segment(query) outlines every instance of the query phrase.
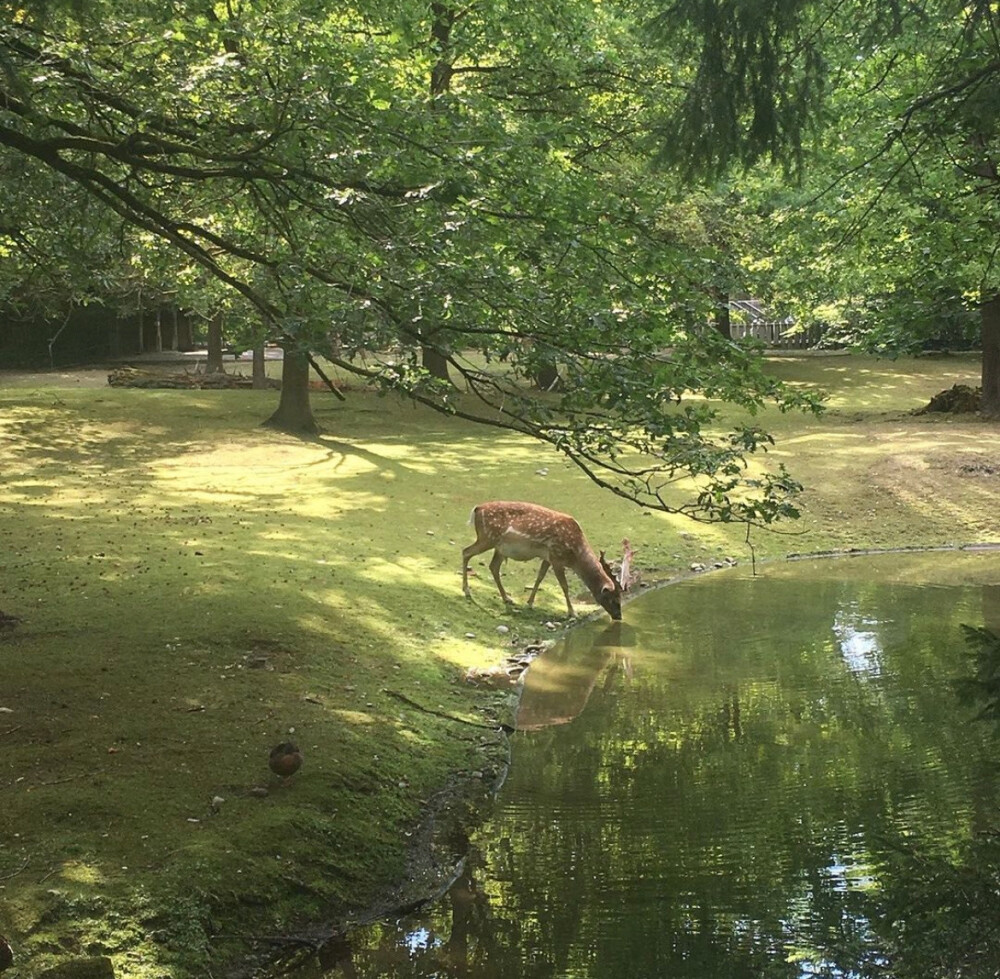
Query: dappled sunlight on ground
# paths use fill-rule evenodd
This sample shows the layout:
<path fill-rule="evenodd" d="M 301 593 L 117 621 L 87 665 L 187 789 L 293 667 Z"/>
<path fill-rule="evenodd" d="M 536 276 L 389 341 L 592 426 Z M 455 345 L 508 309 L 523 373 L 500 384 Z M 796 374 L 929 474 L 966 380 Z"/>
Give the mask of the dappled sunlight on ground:
<path fill-rule="evenodd" d="M 978 385 L 980 381 L 980 362 L 977 352 L 918 357 L 909 356 L 892 359 L 861 355 L 841 355 L 798 357 L 772 357 L 767 360 L 769 371 L 779 378 L 788 380 L 798 386 L 816 388 L 832 393 L 826 403 L 831 408 L 903 410 L 922 406 L 935 394 L 956 384 Z"/>
<path fill-rule="evenodd" d="M 860 432 L 831 431 L 828 429 L 795 436 L 785 437 L 775 446 L 768 449 L 770 455 L 787 451 L 791 447 L 806 445 L 810 443 L 820 443 L 827 447 L 839 448 L 845 446 L 852 450 L 869 438 L 867 434 Z"/>

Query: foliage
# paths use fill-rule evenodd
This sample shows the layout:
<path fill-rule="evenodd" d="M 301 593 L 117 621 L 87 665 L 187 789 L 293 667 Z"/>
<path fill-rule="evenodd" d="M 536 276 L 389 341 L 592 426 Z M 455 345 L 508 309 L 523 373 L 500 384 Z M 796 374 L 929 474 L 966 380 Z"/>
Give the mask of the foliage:
<path fill-rule="evenodd" d="M 965 153 L 968 135 L 950 134 L 925 109 L 908 120 L 906 115 L 920 100 L 909 75 L 895 67 L 909 62 L 916 69 L 930 46 L 945 51 L 956 42 L 944 25 L 931 33 L 925 23 L 919 36 L 912 33 L 857 54 L 853 69 L 843 72 L 828 108 L 833 121 L 818 143 L 817 157 L 804 185 L 775 204 L 774 218 L 787 259 L 785 285 L 795 285 L 806 306 L 833 320 L 841 338 L 868 349 L 898 352 L 928 345 L 967 346 L 976 339 L 978 303 L 993 292 L 993 241 L 982 231 L 993 224 L 998 201 L 991 185 Z"/>
<path fill-rule="evenodd" d="M 814 122 L 820 106 L 826 67 L 819 39 L 810 20 L 811 4 L 806 0 L 768 0 L 747 3 L 740 0 L 670 0 L 650 22 L 651 33 L 667 47 L 694 50 L 697 54 L 680 79 L 685 94 L 660 123 L 662 159 L 682 167 L 689 177 L 722 176 L 734 159 L 748 166 L 765 157 L 790 169 L 800 169 L 803 161 L 803 139 Z"/>
<path fill-rule="evenodd" d="M 877 921 L 890 953 L 894 975 L 906 979 L 964 976 L 995 976 L 1000 968 L 1000 947 L 997 943 L 996 895 L 1000 889 L 1000 836 L 995 827 L 980 828 L 972 838 L 953 850 L 939 844 L 900 839 L 885 860 L 884 914 Z M 955 682 L 961 700 L 981 707 L 977 718 L 1000 723 L 1000 637 L 990 629 L 965 625 L 961 627 L 971 651 L 971 676 Z"/>
<path fill-rule="evenodd" d="M 665 158 L 688 161 L 692 176 L 725 173 L 727 165 L 759 166 L 746 177 L 771 226 L 775 293 L 795 308 L 800 320 L 830 323 L 834 339 L 871 350 L 898 352 L 929 345 L 969 346 L 976 332 L 973 316 L 1000 288 L 993 230 L 997 225 L 1000 53 L 995 4 L 932 0 L 909 4 L 840 3 L 830 0 L 711 0 L 707 3 L 665 0 L 649 29 L 669 51 L 693 49 L 685 97 L 666 111 L 660 129 Z M 774 164 L 800 178 L 797 190 L 771 172 Z M 994 359 L 984 356 L 984 369 L 995 374 Z"/>
<path fill-rule="evenodd" d="M 217 7 L 181 2 L 164 11 L 129 0 L 108 0 L 85 15 L 57 4 L 20 9 L 0 33 L 4 80 L 0 133 L 3 159 L 96 205 L 121 257 L 110 277 L 169 294 L 203 312 L 229 306 L 234 323 L 256 319 L 292 353 L 340 351 L 343 369 L 443 411 L 523 432 L 557 447 L 594 479 L 648 507 L 667 509 L 664 487 L 683 478 L 695 480 L 685 512 L 703 518 L 767 523 L 793 513 L 794 482 L 783 475 L 755 486 L 745 477 L 743 458 L 768 447 L 768 435 L 752 425 L 717 434 L 702 396 L 732 400 L 754 411 L 769 401 L 790 409 L 814 404 L 762 376 L 750 351 L 718 340 L 706 328 L 721 272 L 731 263 L 716 243 L 675 224 L 677 189 L 642 165 L 642 138 L 668 85 L 662 66 L 634 37 L 628 15 L 613 5 L 576 2 L 466 8 L 413 2 L 390 9 L 373 1 L 329 11 L 303 0 Z M 35 216 L 16 232 L 32 246 L 18 251 L 23 267 L 46 267 L 53 257 Z M 96 289 L 82 261 L 64 290 L 79 298 Z M 563 376 L 560 392 L 546 396 L 530 390 L 537 377 L 555 369 Z M 461 392 L 427 369 L 428 352 L 450 366 Z M 121 265 L 137 267 L 132 278 L 115 273 Z"/>
<path fill-rule="evenodd" d="M 986 628 L 967 626 L 963 626 L 967 644 L 971 647 L 971 677 L 959 683 L 959 689 L 966 701 L 979 704 L 981 708 L 978 716 L 982 719 L 1000 723 L 1000 636 Z"/>
<path fill-rule="evenodd" d="M 898 854 L 886 862 L 893 885 L 884 894 L 885 914 L 879 924 L 889 948 L 894 975 L 902 979 L 947 979 L 954 976 L 994 977 L 1000 969 L 1000 947 L 997 942 L 996 896 L 1000 887 L 1000 840 L 995 833 L 978 835 L 955 854 L 930 846 L 917 848 L 907 841 L 900 841 Z"/>

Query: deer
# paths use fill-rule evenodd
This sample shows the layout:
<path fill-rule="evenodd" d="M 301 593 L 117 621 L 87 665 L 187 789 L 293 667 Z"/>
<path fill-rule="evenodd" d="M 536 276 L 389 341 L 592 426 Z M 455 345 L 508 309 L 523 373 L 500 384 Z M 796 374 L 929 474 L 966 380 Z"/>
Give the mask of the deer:
<path fill-rule="evenodd" d="M 473 510 L 469 521 L 475 528 L 477 540 L 462 550 L 463 592 L 467 598 L 472 598 L 468 582 L 469 560 L 476 555 L 494 549 L 489 567 L 503 602 L 513 604 L 501 581 L 500 568 L 506 558 L 521 561 L 541 559 L 539 573 L 527 601 L 528 607 L 532 606 L 540 584 L 551 567 L 563 591 L 570 618 L 575 616 L 564 569 L 572 569 L 587 586 L 594 598 L 616 621 L 621 620 L 622 586 L 605 560 L 603 550 L 598 557 L 588 542 L 579 524 L 572 516 L 529 502 L 492 501 L 479 504 Z"/>

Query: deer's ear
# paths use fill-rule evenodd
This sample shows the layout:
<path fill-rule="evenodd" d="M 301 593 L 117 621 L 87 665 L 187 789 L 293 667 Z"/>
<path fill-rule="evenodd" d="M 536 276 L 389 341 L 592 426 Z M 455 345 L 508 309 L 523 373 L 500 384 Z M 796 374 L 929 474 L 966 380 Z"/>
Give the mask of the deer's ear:
<path fill-rule="evenodd" d="M 608 577 L 614 584 L 614 588 L 610 589 L 604 586 L 603 591 L 612 591 L 616 594 L 623 592 L 620 581 L 615 575 L 612 569 L 605 559 L 605 551 L 600 551 L 599 560 L 600 565 Z"/>

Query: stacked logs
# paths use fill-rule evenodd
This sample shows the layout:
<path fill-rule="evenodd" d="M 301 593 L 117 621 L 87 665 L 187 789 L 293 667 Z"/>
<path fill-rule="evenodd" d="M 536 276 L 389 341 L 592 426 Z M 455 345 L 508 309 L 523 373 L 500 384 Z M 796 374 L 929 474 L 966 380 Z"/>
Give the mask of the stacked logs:
<path fill-rule="evenodd" d="M 203 374 L 195 373 L 165 373 L 138 369 L 131 367 L 122 367 L 111 371 L 108 376 L 108 384 L 113 387 L 187 389 L 248 389 L 253 387 L 253 377 L 238 374 L 214 373 Z M 266 388 L 280 389 L 280 381 L 268 377 L 265 381 Z"/>

